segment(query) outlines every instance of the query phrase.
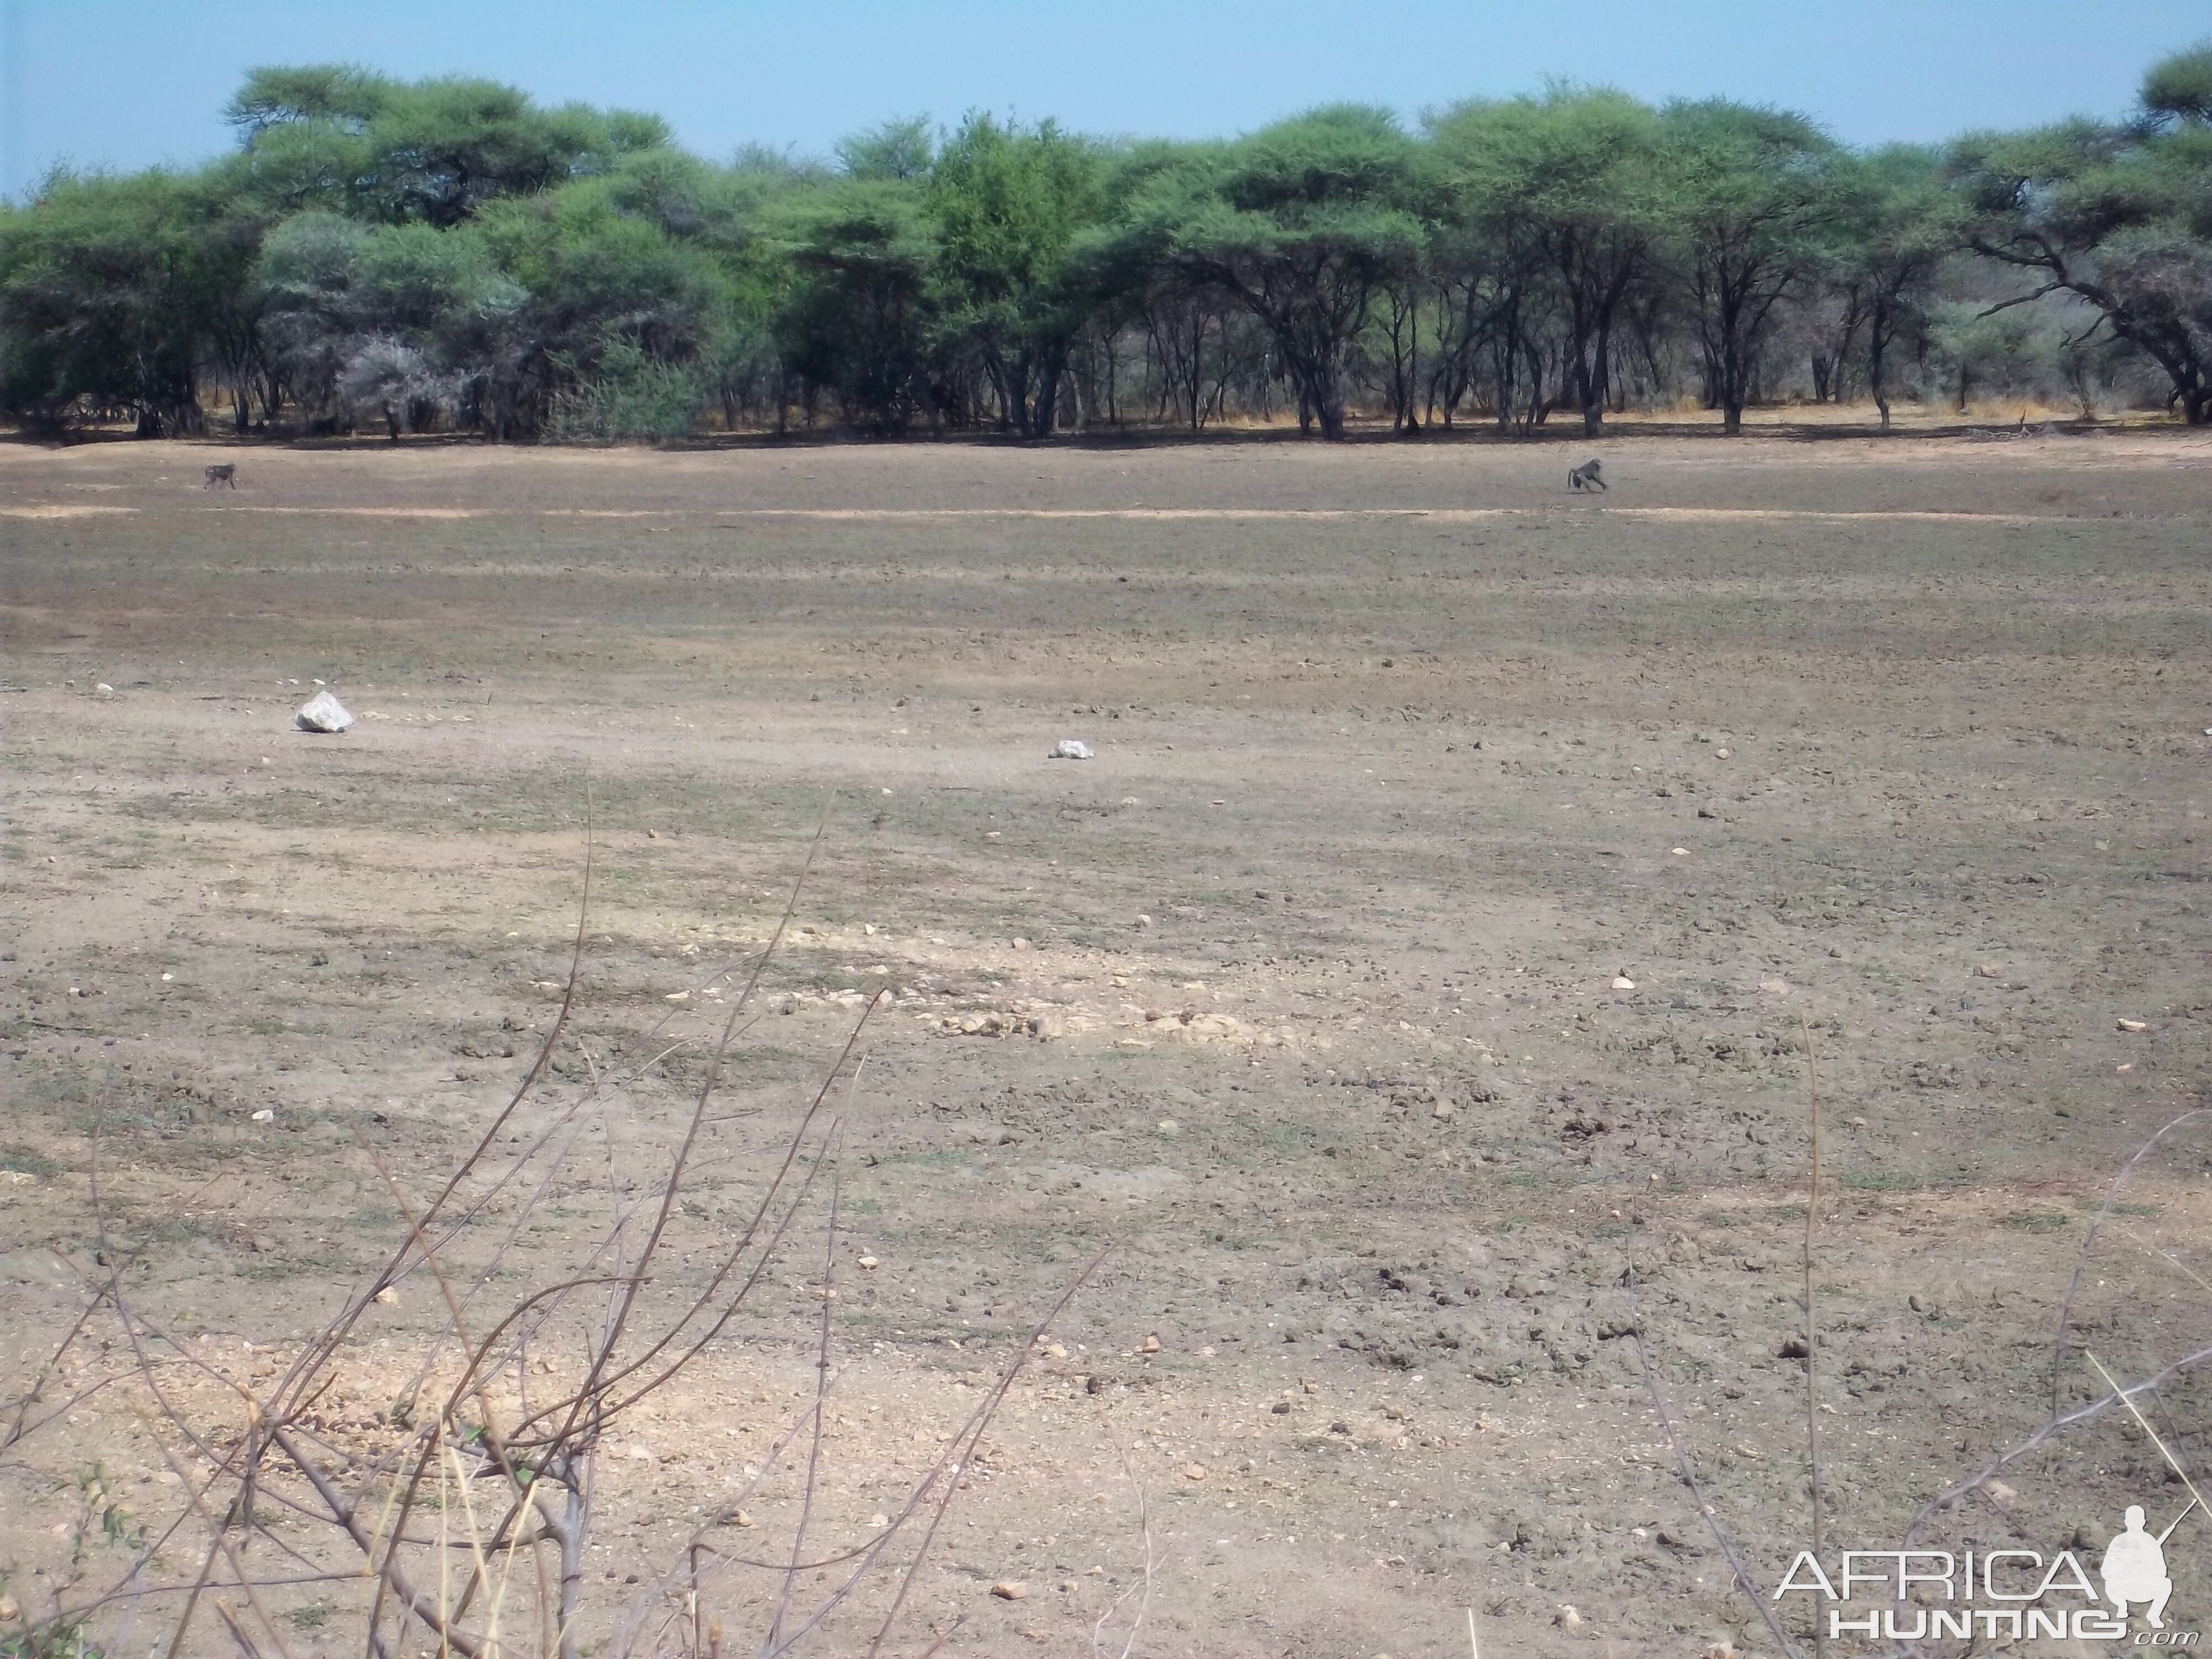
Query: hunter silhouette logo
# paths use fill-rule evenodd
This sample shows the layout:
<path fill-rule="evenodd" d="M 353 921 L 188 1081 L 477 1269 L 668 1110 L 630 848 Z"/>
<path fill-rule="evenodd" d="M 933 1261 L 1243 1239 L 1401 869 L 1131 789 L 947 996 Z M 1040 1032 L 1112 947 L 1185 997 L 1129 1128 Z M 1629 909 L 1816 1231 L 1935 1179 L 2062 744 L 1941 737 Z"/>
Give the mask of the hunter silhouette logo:
<path fill-rule="evenodd" d="M 2145 1512 L 2140 1505 L 2131 1505 L 2124 1511 L 2124 1531 L 2110 1540 L 2099 1569 L 2106 1596 L 2120 1620 L 2127 1620 L 2130 1602 L 2148 1602 L 2146 1620 L 2154 1630 L 2165 1628 L 2163 1614 L 2173 1587 L 2165 1561 L 2163 1546 L 2183 1519 L 2198 1505 L 2194 1497 L 2163 1532 L 2154 1537 L 2145 1531 Z"/>

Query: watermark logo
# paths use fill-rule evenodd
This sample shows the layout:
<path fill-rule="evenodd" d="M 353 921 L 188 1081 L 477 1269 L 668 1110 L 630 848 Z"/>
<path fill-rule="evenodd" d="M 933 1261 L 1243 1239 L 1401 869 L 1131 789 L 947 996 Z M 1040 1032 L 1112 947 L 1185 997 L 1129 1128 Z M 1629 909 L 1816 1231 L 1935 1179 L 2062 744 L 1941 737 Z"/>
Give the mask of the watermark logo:
<path fill-rule="evenodd" d="M 1777 1603 L 1791 1593 L 1812 1594 L 1827 1601 L 1829 1638 L 1856 1635 L 1899 1642 L 1935 1638 L 2121 1640 L 2129 1637 L 2131 1609 L 2140 1609 L 2148 1631 L 2136 1634 L 2134 1646 L 2196 1646 L 2198 1632 L 2166 1632 L 2165 1613 L 2174 1587 L 2164 1550 L 2167 1540 L 2198 1504 L 2195 1497 L 2158 1534 L 2148 1532 L 2143 1506 L 2130 1505 L 2098 1563 L 2098 1587 L 2072 1549 L 2050 1556 L 2021 1548 L 1954 1553 L 1938 1550 L 1845 1551 L 1832 1574 L 1809 1550 L 1799 1553 L 1772 1595 Z M 1923 1592 L 1923 1602 L 1907 1607 L 1916 1586 Z"/>

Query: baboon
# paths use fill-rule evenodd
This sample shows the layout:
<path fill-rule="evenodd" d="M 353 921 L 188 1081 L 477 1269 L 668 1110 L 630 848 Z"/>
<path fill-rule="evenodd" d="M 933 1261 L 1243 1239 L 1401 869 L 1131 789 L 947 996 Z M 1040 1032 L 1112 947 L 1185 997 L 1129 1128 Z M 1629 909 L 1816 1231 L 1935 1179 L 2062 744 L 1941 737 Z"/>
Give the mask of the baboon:
<path fill-rule="evenodd" d="M 209 465 L 205 469 L 204 489 L 222 484 L 235 489 L 235 464 Z"/>
<path fill-rule="evenodd" d="M 1577 491 L 1590 489 L 1610 490 L 1601 477 L 1601 462 L 1598 459 L 1593 459 L 1581 466 L 1571 470 L 1569 475 L 1571 489 Z"/>

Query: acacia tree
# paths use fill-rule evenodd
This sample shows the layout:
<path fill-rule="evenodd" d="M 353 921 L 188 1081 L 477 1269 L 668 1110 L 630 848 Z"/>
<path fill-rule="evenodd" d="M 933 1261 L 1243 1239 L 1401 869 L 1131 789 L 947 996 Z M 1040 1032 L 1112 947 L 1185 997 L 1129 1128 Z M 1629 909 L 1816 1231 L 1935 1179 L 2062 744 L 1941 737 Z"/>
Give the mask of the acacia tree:
<path fill-rule="evenodd" d="M 939 410 L 929 383 L 927 345 L 933 323 L 930 276 L 937 254 L 934 235 L 918 190 L 910 184 L 846 180 L 777 203 L 764 228 L 757 253 L 788 273 L 777 297 L 775 328 L 782 358 L 809 386 L 832 391 L 849 419 L 885 433 L 902 432 L 920 409 L 935 419 Z"/>
<path fill-rule="evenodd" d="M 1841 153 L 1808 121 L 1796 115 L 1716 100 L 1669 104 L 1659 117 L 1665 160 L 1662 186 L 1680 282 L 1692 309 L 1707 373 L 1709 401 L 1722 409 L 1725 432 L 1736 434 L 1759 369 L 1760 349 L 1782 301 L 1805 289 L 1819 270 L 1826 241 L 1840 209 L 1835 170 Z"/>
<path fill-rule="evenodd" d="M 1472 219 L 1489 228 L 1501 246 L 1519 241 L 1543 281 L 1530 287 L 1531 299 L 1559 331 L 1565 368 L 1589 436 L 1601 433 L 1608 394 L 1613 335 L 1626 301 L 1657 275 L 1656 247 L 1661 225 L 1651 190 L 1659 160 L 1658 123 L 1650 108 L 1615 90 L 1578 90 L 1555 86 L 1541 97 L 1461 105 L 1431 125 L 1435 142 L 1451 159 L 1455 191 L 1466 198 Z"/>
<path fill-rule="evenodd" d="M 1892 414 L 1888 392 L 1888 357 L 1901 336 L 1922 330 L 1942 263 L 1959 248 L 1961 226 L 1955 198 L 1943 186 L 1938 155 L 1925 147 L 1893 144 L 1844 163 L 1840 173 L 1839 269 L 1859 304 L 1866 332 L 1867 386 L 1887 431 Z"/>
<path fill-rule="evenodd" d="M 937 232 L 937 282 L 945 336 L 973 344 L 998 395 L 1002 417 L 1027 437 L 1048 437 L 1056 424 L 1059 389 L 1072 345 L 1090 316 L 1096 296 L 1074 255 L 1079 237 L 1097 219 L 1103 202 L 1103 169 L 1098 148 L 1047 121 L 1028 131 L 975 113 L 947 142 L 930 170 L 926 200 Z"/>
<path fill-rule="evenodd" d="M 195 180 L 156 169 L 123 179 L 57 173 L 46 179 L 32 204 L 0 218 L 0 398 L 21 418 L 58 423 L 80 402 L 132 410 L 141 436 L 173 435 L 203 429 L 199 375 L 214 321 L 248 282 L 254 251 Z"/>
<path fill-rule="evenodd" d="M 2042 279 L 2033 290 L 1999 303 L 2015 306 L 2063 291 L 2093 307 L 2104 330 L 2155 361 L 2190 425 L 2212 420 L 2212 45 L 2164 59 L 2145 77 L 2138 118 L 2123 125 L 2075 121 L 2020 135 L 1971 135 L 1953 146 L 1950 171 L 1972 214 L 1966 237 L 1975 252 Z"/>
<path fill-rule="evenodd" d="M 1343 435 L 1348 356 L 1386 283 L 1417 266 L 1426 229 L 1413 209 L 1420 184 L 1419 149 L 1386 111 L 1341 105 L 1268 128 L 1237 143 L 1194 151 L 1136 200 L 1133 229 L 1188 281 L 1218 289 L 1249 312 L 1273 336 L 1283 369 L 1297 390 L 1301 409 L 1329 440 Z"/>

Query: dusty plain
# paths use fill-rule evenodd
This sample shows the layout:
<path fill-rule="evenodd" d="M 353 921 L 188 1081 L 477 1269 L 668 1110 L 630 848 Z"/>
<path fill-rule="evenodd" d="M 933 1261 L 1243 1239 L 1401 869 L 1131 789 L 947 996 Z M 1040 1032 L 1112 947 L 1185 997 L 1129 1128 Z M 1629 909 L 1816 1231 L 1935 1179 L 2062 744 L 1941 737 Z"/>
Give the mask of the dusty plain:
<path fill-rule="evenodd" d="M 1827 1547 L 1895 1548 L 1919 1506 L 2100 1391 L 2088 1355 L 2133 1382 L 2212 1343 L 2212 1131 L 2191 1121 L 2132 1168 L 2059 1315 L 2114 1174 L 2212 1082 L 2212 441 L 2176 432 L 2002 441 L 1646 438 L 1604 446 L 1609 494 L 1565 493 L 1580 446 L 802 447 L 671 453 L 420 449 L 0 448 L 0 1395 L 29 1432 L 0 1452 L 0 1588 L 33 1616 L 99 1592 L 136 1558 L 85 1520 L 87 1481 L 165 1547 L 95 1631 L 118 1656 L 161 1646 L 209 1542 L 186 1498 L 246 1425 L 234 1394 L 274 1376 L 403 1238 L 395 1197 L 434 1191 L 528 1071 L 563 994 L 591 821 L 595 864 L 575 1012 L 516 1131 L 571 1123 L 579 1150 L 532 1201 L 487 1191 L 485 1222 L 514 1228 L 483 1308 L 574 1274 L 609 1208 L 652 1194 L 719 1031 L 829 811 L 792 929 L 739 1028 L 653 1295 L 690 1295 L 744 1218 L 868 999 L 884 991 L 836 1085 L 834 1382 L 810 1527 L 825 1547 L 868 1538 L 1087 1262 L 1112 1247 L 1015 1382 L 885 1651 L 1123 1653 L 1209 1656 L 1461 1654 L 1471 1608 L 1492 1655 L 1775 1653 L 1677 1469 L 1637 1334 L 1713 1514 L 1767 1591 L 1808 1540 L 1802 1285 L 1814 1089 L 1825 1124 L 1816 1378 Z M 788 1552 L 819 1334 L 826 1178 L 738 1321 L 602 1448 L 592 1552 L 592 1651 L 668 1645 L 687 1543 Z M 2185 1489 L 2139 1429 L 2112 1410 L 2051 1438 L 1923 1527 L 1940 1548 L 2101 1547 L 2130 1502 L 2165 1526 Z M 241 1540 L 293 1656 L 358 1653 L 368 1588 L 333 1534 L 280 1510 Z M 372 1457 L 448 1316 L 419 1273 L 349 1341 L 318 1431 Z M 702 1595 L 734 1650 L 759 1644 L 781 1576 L 728 1565 Z M 2185 1369 L 2143 1405 L 2194 1480 L 2207 1468 L 2206 1384 Z M 2212 1620 L 2212 1516 L 2170 1541 L 2178 1628 Z M 165 1417 L 111 1310 L 46 1365 L 110 1275 L 149 1337 Z M 359 717 L 343 738 L 289 729 L 319 680 Z M 871 1589 L 815 1644 L 855 1652 L 886 1601 Z M 599 1304 L 581 1303 L 544 1346 L 566 1365 Z M 204 1608 L 185 1651 L 236 1651 Z M 236 490 L 202 489 L 208 459 L 237 460 Z"/>

